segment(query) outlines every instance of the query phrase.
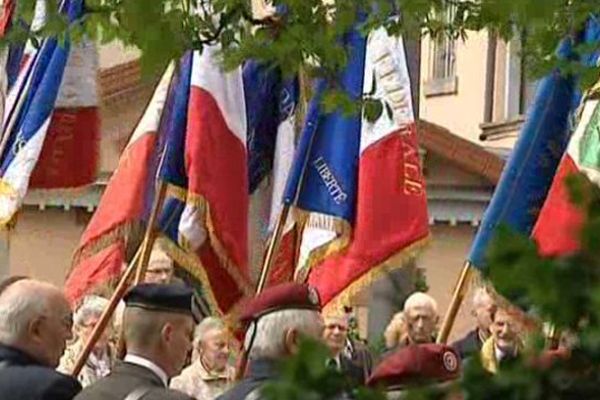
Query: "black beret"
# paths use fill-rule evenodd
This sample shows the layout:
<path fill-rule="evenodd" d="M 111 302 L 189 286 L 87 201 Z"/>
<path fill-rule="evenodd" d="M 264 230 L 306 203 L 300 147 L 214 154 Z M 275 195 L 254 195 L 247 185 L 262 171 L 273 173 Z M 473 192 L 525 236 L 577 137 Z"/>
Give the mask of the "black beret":
<path fill-rule="evenodd" d="M 149 283 L 144 283 L 133 287 L 128 291 L 124 297 L 124 301 L 127 307 L 134 307 L 157 311 L 187 314 L 198 320 L 198 315 L 196 303 L 192 289 L 180 283 L 165 284 Z"/>

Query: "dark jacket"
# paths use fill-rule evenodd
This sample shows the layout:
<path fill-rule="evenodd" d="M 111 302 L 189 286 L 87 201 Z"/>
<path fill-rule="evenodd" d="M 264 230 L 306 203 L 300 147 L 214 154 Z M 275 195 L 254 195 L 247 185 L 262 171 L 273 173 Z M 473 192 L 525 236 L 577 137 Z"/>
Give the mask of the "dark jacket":
<path fill-rule="evenodd" d="M 81 389 L 79 382 L 74 378 L 60 373 L 51 368 L 42 365 L 24 352 L 8 346 L 0 345 L 0 399 L 5 400 L 71 400 Z"/>
<path fill-rule="evenodd" d="M 457 351 L 461 358 L 463 360 L 472 355 L 480 353 L 483 343 L 480 336 L 478 329 L 474 329 L 461 339 L 453 343 L 451 346 Z"/>
<path fill-rule="evenodd" d="M 350 380 L 351 386 L 355 387 L 364 386 L 368 377 L 371 373 L 373 362 L 372 356 L 367 347 L 359 343 L 350 340 L 346 348 L 340 355 L 340 364 L 341 372 Z"/>
<path fill-rule="evenodd" d="M 188 400 L 192 398 L 180 392 L 166 388 L 160 378 L 152 371 L 144 367 L 129 363 L 123 362 L 119 362 L 115 367 L 111 373 L 106 377 L 87 387 L 74 399 L 79 400 L 123 400 L 132 392 L 140 388 L 147 388 L 149 389 L 142 398 L 144 400 Z"/>
<path fill-rule="evenodd" d="M 258 390 L 266 383 L 277 378 L 279 374 L 275 361 L 267 359 L 250 359 L 248 363 L 246 376 L 241 380 L 232 388 L 217 398 L 217 400 L 246 400 L 250 394 L 252 394 L 251 398 L 259 399 Z"/>

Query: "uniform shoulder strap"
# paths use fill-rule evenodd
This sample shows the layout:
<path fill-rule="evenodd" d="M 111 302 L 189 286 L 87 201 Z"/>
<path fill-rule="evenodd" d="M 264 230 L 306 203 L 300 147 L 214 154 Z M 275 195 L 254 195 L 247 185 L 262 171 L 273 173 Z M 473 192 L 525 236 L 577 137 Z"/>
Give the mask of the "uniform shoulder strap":
<path fill-rule="evenodd" d="M 260 387 L 253 390 L 246 396 L 244 400 L 260 400 L 261 398 L 261 389 Z"/>
<path fill-rule="evenodd" d="M 143 398 L 152 388 L 153 387 L 147 386 L 140 386 L 136 388 L 125 397 L 124 400 L 139 400 Z"/>

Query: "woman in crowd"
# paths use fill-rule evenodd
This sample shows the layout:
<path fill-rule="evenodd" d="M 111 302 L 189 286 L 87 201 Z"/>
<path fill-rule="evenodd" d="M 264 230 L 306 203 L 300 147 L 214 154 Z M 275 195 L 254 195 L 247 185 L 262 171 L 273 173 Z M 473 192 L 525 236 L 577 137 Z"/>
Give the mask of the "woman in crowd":
<path fill-rule="evenodd" d="M 75 365 L 77 358 L 92 332 L 108 302 L 108 300 L 102 297 L 94 295 L 90 295 L 83 298 L 82 302 L 74 314 L 74 334 L 75 340 L 71 345 L 67 347 L 59 365 L 58 370 L 65 373 L 70 373 Z M 97 342 L 86 363 L 77 377 L 83 387 L 88 386 L 109 373 L 112 367 L 114 353 L 109 343 L 109 339 L 111 332 L 110 326 L 107 328 Z"/>
<path fill-rule="evenodd" d="M 195 330 L 193 352 L 191 365 L 184 369 L 180 375 L 171 381 L 171 388 L 181 391 L 198 400 L 213 400 L 231 387 L 235 376 L 235 369 L 229 365 L 231 339 L 226 328 L 220 319 L 213 317 L 209 317 L 202 320 Z"/>

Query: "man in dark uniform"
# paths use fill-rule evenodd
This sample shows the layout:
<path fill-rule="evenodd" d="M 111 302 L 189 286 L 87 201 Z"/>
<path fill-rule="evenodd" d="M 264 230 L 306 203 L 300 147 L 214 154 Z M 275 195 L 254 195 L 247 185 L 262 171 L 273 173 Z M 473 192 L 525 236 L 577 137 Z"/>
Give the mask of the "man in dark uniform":
<path fill-rule="evenodd" d="M 353 341 L 348 337 L 349 327 L 349 316 L 342 310 L 333 309 L 323 315 L 324 321 L 324 333 L 323 338 L 325 343 L 331 352 L 331 357 L 328 361 L 329 366 L 338 370 L 346 377 L 352 387 L 356 387 L 363 386 L 371 372 L 372 366 L 372 359 L 371 355 L 366 347 Z"/>
<path fill-rule="evenodd" d="M 194 326 L 193 291 L 181 284 L 161 284 L 145 283 L 132 288 L 126 295 L 124 299 L 126 305 L 123 324 L 124 336 L 128 351 L 122 363 L 118 363 L 109 375 L 83 390 L 75 400 L 175 400 L 190 399 L 187 395 L 167 388 L 169 379 L 179 374 L 184 365 L 187 354 L 190 350 Z"/>
<path fill-rule="evenodd" d="M 432 385 L 444 385 L 459 378 L 461 369 L 460 359 L 456 351 L 449 346 L 432 343 L 428 344 L 416 344 L 398 349 L 383 359 L 373 372 L 367 381 L 368 386 L 381 388 L 386 391 L 388 399 L 400 398 L 405 391 L 411 388 Z M 456 396 L 456 393 L 450 393 L 448 397 Z"/>
<path fill-rule="evenodd" d="M 235 386 L 217 399 L 222 400 L 261 399 L 260 390 L 264 384 L 278 377 L 277 362 L 297 352 L 301 335 L 317 339 L 321 337 L 323 329 L 323 324 L 320 312 L 320 303 L 316 291 L 307 285 L 302 285 L 294 283 L 288 283 L 266 289 L 262 294 L 251 300 L 246 304 L 240 316 L 240 321 L 245 331 L 245 349 L 248 353 L 248 364 L 245 377 Z"/>
<path fill-rule="evenodd" d="M 462 338 L 451 345 L 457 350 L 462 360 L 474 354 L 477 355 L 480 351 L 484 343 L 491 335 L 490 329 L 492 322 L 491 318 L 497 307 L 494 299 L 486 287 L 480 287 L 474 292 L 472 302 L 472 314 L 475 318 L 477 323 L 476 327 Z"/>
<path fill-rule="evenodd" d="M 73 378 L 55 371 L 68 340 L 72 337 L 71 329 L 72 325 L 71 311 L 68 302 L 59 289 L 47 283 L 21 277 L 19 279 L 9 278 L 0 284 L 0 397 L 4 400 L 71 400 L 81 389 L 79 383 Z"/>

